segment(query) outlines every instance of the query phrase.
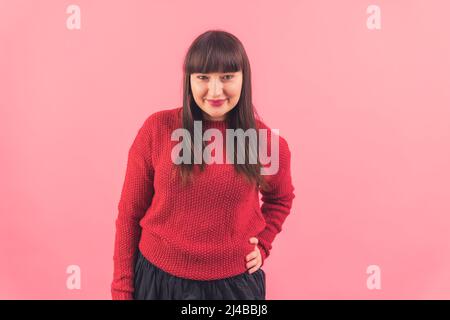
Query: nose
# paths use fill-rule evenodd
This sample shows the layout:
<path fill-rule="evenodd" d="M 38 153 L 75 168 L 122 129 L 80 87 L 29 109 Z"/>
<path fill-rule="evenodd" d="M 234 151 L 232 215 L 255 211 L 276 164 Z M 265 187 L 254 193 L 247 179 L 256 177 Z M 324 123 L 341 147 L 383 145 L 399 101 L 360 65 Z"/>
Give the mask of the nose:
<path fill-rule="evenodd" d="M 208 85 L 209 95 L 211 97 L 218 97 L 222 95 L 223 88 L 223 84 L 220 80 L 220 78 L 212 78 Z"/>

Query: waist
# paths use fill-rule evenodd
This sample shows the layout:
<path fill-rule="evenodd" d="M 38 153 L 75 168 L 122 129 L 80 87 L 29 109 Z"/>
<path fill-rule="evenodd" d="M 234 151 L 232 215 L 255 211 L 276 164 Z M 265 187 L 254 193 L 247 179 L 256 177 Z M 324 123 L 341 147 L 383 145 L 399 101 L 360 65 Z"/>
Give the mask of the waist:
<path fill-rule="evenodd" d="M 175 236 L 169 237 L 167 235 L 158 233 L 148 228 L 143 228 L 139 245 L 139 249 L 143 255 L 157 267 L 170 274 L 177 277 L 196 280 L 213 280 L 226 278 L 236 276 L 247 271 L 245 257 L 254 250 L 254 245 L 249 243 L 249 238 L 256 235 L 243 235 L 234 239 L 216 239 L 212 234 L 210 243 L 201 243 L 191 242 L 187 239 L 181 239 Z"/>

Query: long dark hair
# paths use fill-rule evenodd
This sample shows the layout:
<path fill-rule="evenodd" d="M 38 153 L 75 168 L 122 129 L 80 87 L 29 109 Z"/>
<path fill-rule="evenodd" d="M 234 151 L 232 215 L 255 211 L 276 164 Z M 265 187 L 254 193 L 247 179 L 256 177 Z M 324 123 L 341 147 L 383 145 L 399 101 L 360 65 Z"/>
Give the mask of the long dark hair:
<path fill-rule="evenodd" d="M 218 72 L 222 73 L 242 71 L 243 79 L 240 98 L 236 106 L 228 112 L 226 119 L 226 127 L 232 129 L 241 129 L 245 131 L 251 128 L 256 129 L 256 119 L 261 120 L 252 103 L 251 72 L 249 60 L 241 41 L 235 36 L 222 30 L 210 30 L 198 36 L 190 46 L 184 60 L 183 69 L 184 73 L 182 123 L 183 128 L 190 132 L 190 136 L 194 137 L 194 121 L 203 121 L 202 113 L 195 101 L 191 91 L 190 79 L 191 73 L 205 73 Z M 260 188 L 267 189 L 267 184 L 260 174 L 261 163 L 258 155 L 256 164 L 249 163 L 249 152 L 255 152 L 255 148 L 250 151 L 248 139 L 245 139 L 245 147 L 234 144 L 234 168 L 240 174 L 244 174 L 248 181 L 255 183 Z M 192 177 L 194 166 L 194 152 L 190 152 L 191 158 L 191 163 L 183 163 L 179 165 L 183 185 L 187 184 Z M 245 148 L 245 163 L 237 164 L 237 148 Z M 195 149 L 191 138 L 190 151 Z M 202 161 L 200 168 L 203 172 L 205 163 Z M 259 135 L 257 134 L 258 140 L 256 150 L 258 150 L 259 142 Z M 202 151 L 207 143 L 203 141 Z"/>

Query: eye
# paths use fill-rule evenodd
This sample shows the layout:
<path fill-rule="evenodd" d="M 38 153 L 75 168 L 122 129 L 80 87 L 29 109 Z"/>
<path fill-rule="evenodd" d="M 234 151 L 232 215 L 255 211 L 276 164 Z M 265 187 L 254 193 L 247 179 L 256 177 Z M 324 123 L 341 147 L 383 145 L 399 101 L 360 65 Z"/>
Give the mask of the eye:
<path fill-rule="evenodd" d="M 223 78 L 226 80 L 230 80 L 235 76 L 233 75 L 225 75 Z M 209 77 L 202 75 L 197 76 L 198 79 L 203 80 L 207 80 L 208 78 Z"/>

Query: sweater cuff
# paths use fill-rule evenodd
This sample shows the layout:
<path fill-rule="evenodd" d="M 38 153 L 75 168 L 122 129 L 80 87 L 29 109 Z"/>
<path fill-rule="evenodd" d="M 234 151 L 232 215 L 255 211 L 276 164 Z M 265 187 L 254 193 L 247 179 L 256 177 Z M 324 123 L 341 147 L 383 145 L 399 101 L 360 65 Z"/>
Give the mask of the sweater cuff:
<path fill-rule="evenodd" d="M 261 244 L 259 242 L 258 245 L 257 245 L 260 251 L 262 259 L 262 261 L 261 268 L 264 264 L 265 260 L 267 257 L 265 250 Z"/>
<path fill-rule="evenodd" d="M 272 243 L 276 235 L 272 232 L 266 227 L 257 237 L 258 239 L 258 245 L 262 251 L 262 255 L 263 255 L 265 259 L 270 255 L 270 252 L 272 248 Z"/>

